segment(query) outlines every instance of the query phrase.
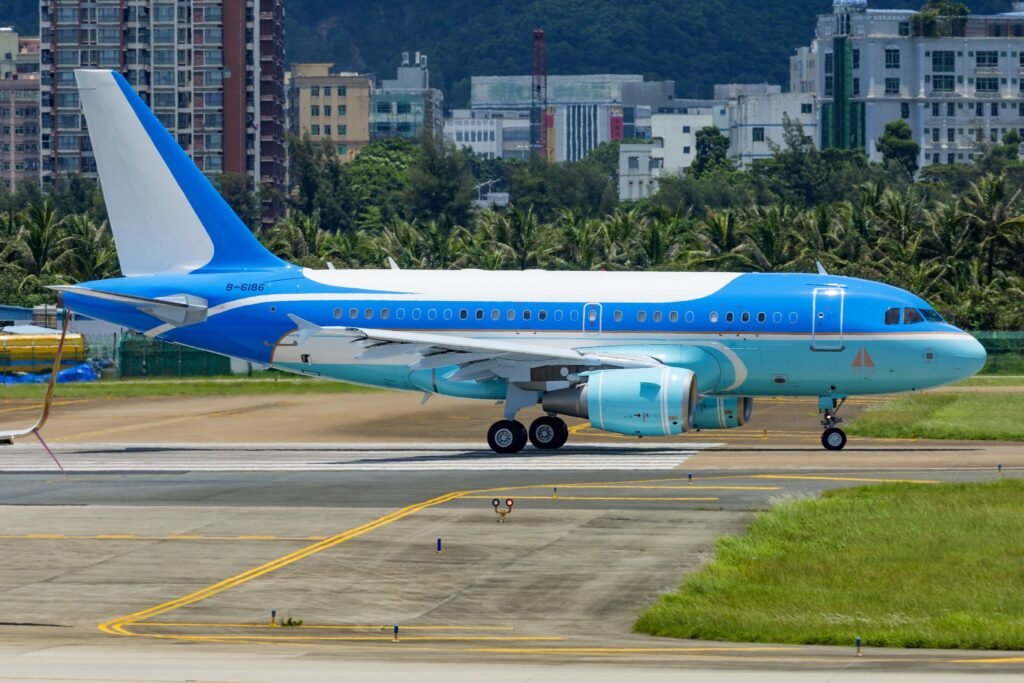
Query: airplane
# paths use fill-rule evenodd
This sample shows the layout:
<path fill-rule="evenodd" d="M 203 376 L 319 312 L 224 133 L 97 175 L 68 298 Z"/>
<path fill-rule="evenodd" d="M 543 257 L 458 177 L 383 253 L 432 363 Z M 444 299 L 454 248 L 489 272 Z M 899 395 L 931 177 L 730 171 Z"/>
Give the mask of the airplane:
<path fill-rule="evenodd" d="M 969 378 L 983 367 L 987 352 L 972 336 L 948 323 L 919 296 L 886 284 L 829 274 L 821 267 L 813 274 L 679 272 L 415 271 L 391 267 L 378 270 L 312 270 L 284 262 L 262 246 L 119 73 L 88 69 L 75 72 L 123 277 L 58 287 L 63 306 L 150 336 L 306 376 L 393 389 L 503 402 L 503 415 L 487 432 L 487 443 L 495 453 L 518 453 L 529 443 L 541 451 L 561 448 L 570 436 L 563 416 L 586 419 L 597 430 L 632 437 L 671 437 L 691 431 L 743 427 L 756 397 L 817 397 L 824 449 L 841 450 L 848 441 L 836 413 L 849 396 L 917 391 Z M 540 404 L 544 414 L 527 427 L 515 419 L 521 410 Z"/>

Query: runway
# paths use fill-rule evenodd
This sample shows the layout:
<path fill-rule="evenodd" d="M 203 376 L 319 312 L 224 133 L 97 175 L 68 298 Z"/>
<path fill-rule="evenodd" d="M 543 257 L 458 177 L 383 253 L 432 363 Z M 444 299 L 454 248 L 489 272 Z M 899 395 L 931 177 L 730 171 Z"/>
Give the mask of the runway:
<path fill-rule="evenodd" d="M 1024 475 L 1009 459 L 1010 445 L 861 443 L 860 460 L 884 461 L 889 467 L 822 467 L 824 459 L 797 446 L 613 444 L 579 446 L 554 455 L 531 450 L 500 460 L 466 444 L 395 445 L 87 444 L 63 442 L 54 449 L 69 471 L 63 476 L 36 444 L 0 450 L 0 597 L 4 601 L 0 629 L 1 681 L 41 671 L 68 680 L 105 679 L 140 680 L 136 666 L 155 665 L 145 680 L 270 680 L 284 662 L 302 680 L 326 680 L 337 667 L 399 677 L 426 663 L 423 680 L 459 680 L 502 672 L 502 680 L 573 680 L 610 680 L 626 667 L 664 676 L 684 674 L 696 680 L 732 680 L 738 670 L 776 673 L 794 680 L 912 680 L 914 674 L 1024 673 L 1024 653 L 870 651 L 855 659 L 851 648 L 704 643 L 658 639 L 630 633 L 640 609 L 710 557 L 717 537 L 741 532 L 754 514 L 776 500 L 880 481 L 960 481 Z M 215 651 L 221 663 L 205 667 L 183 662 L 174 644 L 189 644 L 199 663 Z M 515 501 L 505 524 L 497 524 L 494 499 Z M 271 612 L 304 622 L 297 628 L 269 627 Z M 997 459 L 1012 463 L 999 472 L 989 464 Z M 393 642 L 393 624 L 400 624 L 399 643 Z"/>

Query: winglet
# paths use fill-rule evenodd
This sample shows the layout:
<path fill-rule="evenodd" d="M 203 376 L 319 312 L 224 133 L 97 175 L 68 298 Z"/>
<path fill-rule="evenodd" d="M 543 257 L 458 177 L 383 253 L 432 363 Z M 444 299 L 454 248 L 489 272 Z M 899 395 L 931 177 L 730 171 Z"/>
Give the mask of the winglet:
<path fill-rule="evenodd" d="M 320 332 L 322 328 L 315 324 L 299 317 L 293 314 L 289 314 L 286 316 L 296 324 L 298 337 L 297 344 L 301 346 L 307 342 L 310 338 Z"/>
<path fill-rule="evenodd" d="M 829 275 L 825 268 L 820 261 L 816 261 L 817 273 L 820 275 L 826 276 Z"/>

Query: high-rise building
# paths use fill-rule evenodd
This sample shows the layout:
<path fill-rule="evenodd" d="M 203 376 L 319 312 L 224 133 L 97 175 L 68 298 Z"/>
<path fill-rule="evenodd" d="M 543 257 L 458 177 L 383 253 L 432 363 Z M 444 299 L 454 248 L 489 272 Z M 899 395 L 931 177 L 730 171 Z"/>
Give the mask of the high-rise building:
<path fill-rule="evenodd" d="M 443 95 L 440 90 L 430 87 L 426 54 L 417 53 L 411 63 L 409 53 L 405 51 L 395 79 L 383 80 L 372 92 L 370 105 L 370 133 L 373 140 L 399 136 L 414 141 L 419 139 L 425 129 L 438 138 L 443 135 L 444 126 L 443 109 Z"/>
<path fill-rule="evenodd" d="M 120 71 L 203 171 L 212 175 L 228 172 L 248 175 L 253 186 L 260 182 L 283 188 L 285 177 L 284 112 L 283 0 L 89 0 L 40 0 L 41 118 L 42 173 L 44 181 L 64 172 L 95 176 L 95 162 L 80 108 L 73 70 L 80 68 L 108 68 Z"/>
<path fill-rule="evenodd" d="M 875 144 L 890 121 L 906 120 L 921 148 L 919 165 L 971 162 L 980 151 L 981 143 L 999 142 L 1007 132 L 1024 130 L 1024 2 L 1008 2 L 1006 14 L 984 16 L 938 17 L 913 10 L 869 10 L 867 0 L 834 0 L 833 14 L 819 16 L 815 39 L 809 48 L 801 48 L 791 60 L 791 91 L 818 95 L 822 101 L 820 135 L 821 147 L 863 149 L 873 161 L 882 159 Z"/>
<path fill-rule="evenodd" d="M 370 96 L 372 85 L 370 77 L 353 73 L 330 73 L 331 63 L 293 64 L 289 93 L 290 125 L 292 131 L 318 142 L 329 142 L 336 145 L 338 154 L 346 161 L 351 161 L 370 140 Z"/>
<path fill-rule="evenodd" d="M 0 182 L 12 191 L 23 181 L 38 182 L 40 165 L 39 142 L 39 88 L 38 71 L 39 61 L 37 40 L 21 38 L 12 28 L 0 28 Z"/>

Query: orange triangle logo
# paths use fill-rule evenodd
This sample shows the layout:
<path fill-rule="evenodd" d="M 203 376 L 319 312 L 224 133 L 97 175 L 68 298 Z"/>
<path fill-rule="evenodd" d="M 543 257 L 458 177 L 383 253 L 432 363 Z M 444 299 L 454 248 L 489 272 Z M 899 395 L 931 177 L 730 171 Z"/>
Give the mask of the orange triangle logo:
<path fill-rule="evenodd" d="M 852 364 L 852 368 L 875 368 L 875 364 L 867 349 L 863 348 L 858 351 Z"/>

